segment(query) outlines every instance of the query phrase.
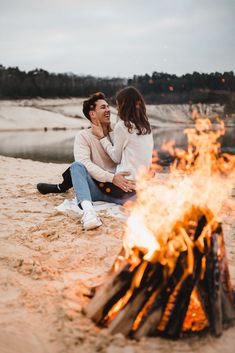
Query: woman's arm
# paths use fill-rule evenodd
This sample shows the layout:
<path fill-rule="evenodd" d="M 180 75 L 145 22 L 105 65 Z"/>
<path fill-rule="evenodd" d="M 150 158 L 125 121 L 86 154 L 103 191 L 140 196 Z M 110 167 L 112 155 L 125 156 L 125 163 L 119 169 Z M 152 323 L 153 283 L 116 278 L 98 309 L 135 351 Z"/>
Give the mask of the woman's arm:
<path fill-rule="evenodd" d="M 107 137 L 100 139 L 100 141 L 103 147 L 107 153 L 114 162 L 118 164 L 121 162 L 122 154 L 128 142 L 128 137 L 129 133 L 128 133 L 126 128 L 124 127 L 122 121 L 121 123 L 117 123 L 114 129 L 113 136 L 113 145 Z"/>

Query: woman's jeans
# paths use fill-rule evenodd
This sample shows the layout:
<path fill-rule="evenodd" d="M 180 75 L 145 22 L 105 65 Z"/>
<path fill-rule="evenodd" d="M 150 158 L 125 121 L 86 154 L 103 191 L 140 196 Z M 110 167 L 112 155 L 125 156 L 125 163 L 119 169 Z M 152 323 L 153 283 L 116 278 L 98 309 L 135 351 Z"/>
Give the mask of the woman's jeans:
<path fill-rule="evenodd" d="M 90 201 L 102 201 L 122 205 L 128 200 L 136 200 L 136 193 L 125 193 L 122 198 L 118 198 L 111 196 L 107 193 L 101 190 L 89 174 L 85 166 L 79 162 L 75 162 L 70 166 L 70 170 L 73 186 L 75 191 L 78 204 L 85 200 Z"/>

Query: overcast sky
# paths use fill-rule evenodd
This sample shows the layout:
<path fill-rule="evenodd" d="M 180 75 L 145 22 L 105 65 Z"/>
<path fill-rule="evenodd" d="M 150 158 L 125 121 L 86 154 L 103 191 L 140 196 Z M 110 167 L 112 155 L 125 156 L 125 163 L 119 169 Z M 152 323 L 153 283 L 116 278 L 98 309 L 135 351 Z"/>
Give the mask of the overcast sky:
<path fill-rule="evenodd" d="M 85 75 L 130 77 L 134 74 L 151 74 L 155 71 L 179 74 L 194 72 L 235 71 L 235 0 L 0 0 L 0 63 L 6 67 L 11 66 L 17 66 L 22 70 L 31 70 L 37 68 L 42 68 L 52 72 L 71 72 Z"/>

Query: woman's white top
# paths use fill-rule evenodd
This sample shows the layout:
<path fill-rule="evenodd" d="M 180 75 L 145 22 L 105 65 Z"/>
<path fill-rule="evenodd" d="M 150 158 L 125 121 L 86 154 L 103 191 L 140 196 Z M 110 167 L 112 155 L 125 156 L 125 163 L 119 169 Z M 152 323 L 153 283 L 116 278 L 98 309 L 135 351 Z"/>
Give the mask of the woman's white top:
<path fill-rule="evenodd" d="M 149 168 L 151 164 L 152 160 L 153 142 L 153 138 L 152 133 L 144 135 L 137 135 L 138 130 L 134 129 L 132 133 L 130 133 L 122 120 L 119 120 L 115 126 L 113 133 L 110 134 L 110 140 L 109 137 L 103 137 L 100 141 L 103 147 L 107 153 L 114 162 L 118 164 L 116 171 L 116 173 L 121 172 L 130 172 L 130 176 L 126 177 L 129 179 L 136 179 L 139 169 L 143 166 Z"/>

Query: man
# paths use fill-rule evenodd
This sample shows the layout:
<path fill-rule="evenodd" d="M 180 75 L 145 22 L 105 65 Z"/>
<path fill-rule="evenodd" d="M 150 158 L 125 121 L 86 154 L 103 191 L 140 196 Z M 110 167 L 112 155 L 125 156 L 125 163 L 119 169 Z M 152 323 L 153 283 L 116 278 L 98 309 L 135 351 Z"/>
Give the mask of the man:
<path fill-rule="evenodd" d="M 68 170 L 63 173 L 63 181 L 60 185 L 40 183 L 36 187 L 41 194 L 66 192 L 72 185 L 75 190 L 79 206 L 83 209 L 84 213 L 82 218 L 83 228 L 87 230 L 96 228 L 102 224 L 93 207 L 92 201 L 100 201 L 113 202 L 118 204 L 122 204 L 130 198 L 135 196 L 135 181 L 126 179 L 125 176 L 129 176 L 129 172 L 125 172 L 115 173 L 116 165 L 105 152 L 98 138 L 92 134 L 91 128 L 80 130 L 75 139 L 74 148 L 74 153 L 75 161 Z M 101 124 L 105 136 L 111 135 L 110 128 L 110 109 L 103 93 L 98 92 L 83 102 L 83 113 L 94 125 Z"/>

